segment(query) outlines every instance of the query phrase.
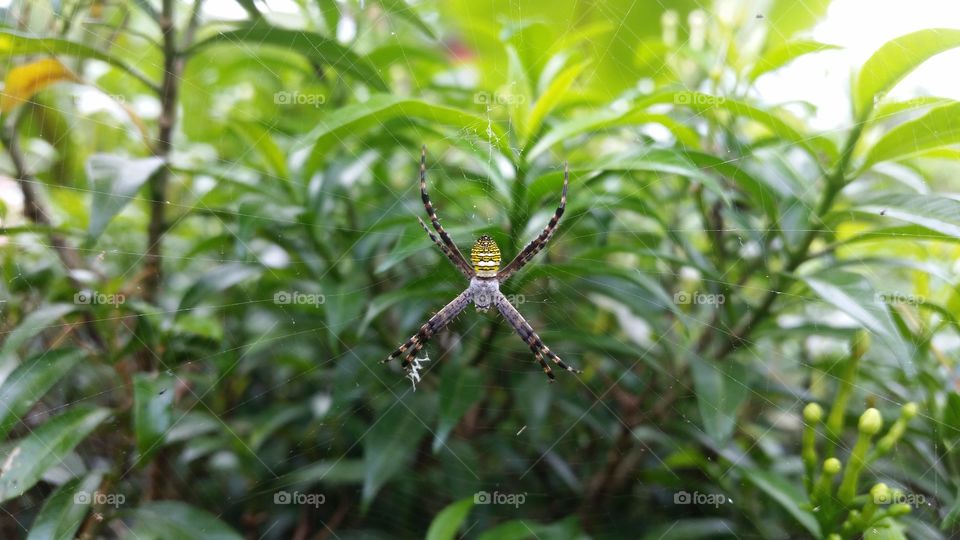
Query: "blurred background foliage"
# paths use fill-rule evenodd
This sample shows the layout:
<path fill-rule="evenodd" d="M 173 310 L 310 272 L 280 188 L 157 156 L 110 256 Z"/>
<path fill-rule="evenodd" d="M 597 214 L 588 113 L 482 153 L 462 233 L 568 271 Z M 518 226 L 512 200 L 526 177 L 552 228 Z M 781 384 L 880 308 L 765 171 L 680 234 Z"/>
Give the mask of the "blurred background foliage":
<path fill-rule="evenodd" d="M 957 173 L 960 105 L 941 96 L 887 97 L 887 92 L 928 58 L 960 45 L 960 30 L 933 29 L 896 38 L 855 70 L 847 90 L 851 122 L 828 132 L 811 127 L 812 102 L 773 103 L 757 90 L 756 81 L 790 69 L 793 60 L 836 48 L 809 37 L 828 1 L 676 2 L 573 2 L 236 1 L 79 1 L 4 3 L 0 47 L 4 79 L 0 192 L 0 436 L 0 535 L 4 538 L 706 538 L 725 537 L 950 538 L 960 532 L 960 414 Z M 431 362 L 415 393 L 396 365 L 377 364 L 466 284 L 418 227 L 417 153 L 428 147 L 428 180 L 442 220 L 463 251 L 479 234 L 492 234 L 508 259 L 543 227 L 558 201 L 564 161 L 572 170 L 568 210 L 550 247 L 504 287 L 551 348 L 586 373 L 549 385 L 527 348 L 498 317 L 468 311 L 426 347 Z M 870 407 L 889 421 L 916 415 L 853 479 L 852 499 L 827 480 L 826 497 L 812 492 L 806 441 L 847 465 L 864 456 L 876 418 Z M 905 512 L 872 508 L 867 491 L 879 481 L 915 502 Z M 824 424 L 800 412 L 808 402 L 823 402 L 833 418 Z"/>

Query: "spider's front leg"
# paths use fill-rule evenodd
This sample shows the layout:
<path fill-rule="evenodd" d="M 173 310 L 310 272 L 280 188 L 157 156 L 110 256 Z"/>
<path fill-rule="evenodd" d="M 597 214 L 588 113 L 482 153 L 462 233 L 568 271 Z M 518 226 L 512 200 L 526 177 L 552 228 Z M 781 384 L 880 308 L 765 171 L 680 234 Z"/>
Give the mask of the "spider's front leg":
<path fill-rule="evenodd" d="M 563 369 L 576 374 L 583 372 L 568 365 L 547 347 L 525 319 L 503 294 L 498 291 L 494 299 L 494 303 L 501 314 L 508 321 L 518 334 L 528 345 L 535 355 L 551 383 L 556 379 L 552 370 L 543 357 L 548 357 Z"/>
<path fill-rule="evenodd" d="M 556 230 L 560 220 L 564 213 L 567 199 L 567 191 L 569 180 L 569 168 L 565 162 L 563 184 L 560 203 L 554 214 L 540 234 L 524 247 L 522 251 L 505 267 L 498 272 L 497 277 L 500 283 L 502 283 L 515 273 L 524 267 L 538 252 L 544 248 L 551 238 Z"/>
<path fill-rule="evenodd" d="M 440 238 L 435 237 L 420 219 L 421 225 L 434 243 L 438 245 L 451 262 L 469 279 L 474 275 L 473 270 L 453 241 L 440 224 L 438 216 L 429 196 L 426 183 L 426 149 L 424 145 L 421 150 L 420 171 L 420 188 L 422 201 L 430 221 Z"/>
<path fill-rule="evenodd" d="M 419 352 L 431 337 L 446 326 L 461 312 L 468 306 L 472 299 L 473 290 L 469 287 L 428 320 L 416 333 L 395 351 L 380 363 L 385 363 L 403 355 L 401 365 L 405 371 L 409 372 L 411 364 Z"/>

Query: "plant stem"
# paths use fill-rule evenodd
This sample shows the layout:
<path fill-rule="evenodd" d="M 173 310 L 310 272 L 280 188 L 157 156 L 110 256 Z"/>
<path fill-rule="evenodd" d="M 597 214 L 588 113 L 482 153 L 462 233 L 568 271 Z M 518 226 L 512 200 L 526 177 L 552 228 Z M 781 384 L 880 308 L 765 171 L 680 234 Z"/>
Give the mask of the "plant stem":
<path fill-rule="evenodd" d="M 810 246 L 822 230 L 822 219 L 832 207 L 835 199 L 845 185 L 845 177 L 856 145 L 859 140 L 865 125 L 865 119 L 859 119 L 849 135 L 840 158 L 832 173 L 828 176 L 824 193 L 815 213 L 816 223 L 811 223 L 810 229 L 805 235 L 799 248 L 789 255 L 784 269 L 775 277 L 770 289 L 764 297 L 758 307 L 746 314 L 734 328 L 715 355 L 717 359 L 724 358 L 748 338 L 757 325 L 769 315 L 772 306 L 782 289 L 786 287 L 793 278 L 789 275 L 807 260 Z"/>
<path fill-rule="evenodd" d="M 175 0 L 164 0 L 158 22 L 163 36 L 164 71 L 160 91 L 161 112 L 159 119 L 159 132 L 153 149 L 154 155 L 167 161 L 172 147 L 172 135 L 175 122 L 179 81 L 183 65 L 176 48 L 176 30 L 174 22 L 174 12 Z M 168 164 L 164 164 L 149 180 L 150 204 L 150 217 L 148 227 L 148 237 L 144 268 L 145 274 L 143 288 L 144 300 L 151 303 L 156 303 L 163 277 L 162 264 L 162 238 L 166 230 L 165 215 L 165 208 L 170 171 Z M 143 355 L 147 359 L 153 355 Z"/>

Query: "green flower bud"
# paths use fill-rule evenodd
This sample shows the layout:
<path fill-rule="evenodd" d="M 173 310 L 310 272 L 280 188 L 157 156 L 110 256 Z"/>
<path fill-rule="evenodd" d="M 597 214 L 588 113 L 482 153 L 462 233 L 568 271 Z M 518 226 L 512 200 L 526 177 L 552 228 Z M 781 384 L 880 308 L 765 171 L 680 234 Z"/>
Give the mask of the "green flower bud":
<path fill-rule="evenodd" d="M 868 408 L 861 416 L 859 420 L 858 428 L 860 432 L 866 435 L 874 435 L 882 429 L 883 425 L 883 420 L 879 411 L 874 408 Z"/>
<path fill-rule="evenodd" d="M 813 488 L 811 500 L 816 504 L 831 500 L 831 494 L 834 478 L 841 470 L 842 466 L 840 460 L 833 458 L 828 458 L 823 463 L 823 471 Z"/>
<path fill-rule="evenodd" d="M 916 415 L 918 411 L 918 407 L 916 403 L 912 402 L 909 402 L 903 405 L 901 412 L 902 417 L 908 420 L 912 419 Z"/>
<path fill-rule="evenodd" d="M 898 503 L 890 506 L 888 510 L 888 515 L 894 517 L 903 515 L 907 514 L 911 512 L 911 508 L 909 504 L 905 503 Z"/>
<path fill-rule="evenodd" d="M 871 337 L 868 331 L 860 329 L 862 330 L 857 331 L 851 342 L 851 356 L 857 359 L 862 358 L 869 348 L 870 347 Z"/>
<path fill-rule="evenodd" d="M 871 498 L 874 504 L 886 504 L 891 502 L 890 491 L 889 487 L 883 483 L 878 483 L 871 488 L 870 492 Z"/>
<path fill-rule="evenodd" d="M 816 403 L 810 403 L 803 409 L 803 415 L 804 419 L 807 423 L 814 424 L 819 423 L 823 416 L 823 410 L 821 406 Z"/>

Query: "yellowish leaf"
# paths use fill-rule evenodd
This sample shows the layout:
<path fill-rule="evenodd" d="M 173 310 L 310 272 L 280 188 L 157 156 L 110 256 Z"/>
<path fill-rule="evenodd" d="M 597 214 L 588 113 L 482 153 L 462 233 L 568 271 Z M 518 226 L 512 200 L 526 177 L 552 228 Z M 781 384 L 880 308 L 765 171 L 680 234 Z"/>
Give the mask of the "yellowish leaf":
<path fill-rule="evenodd" d="M 7 112 L 29 99 L 38 92 L 51 85 L 63 81 L 78 81 L 78 77 L 60 62 L 52 58 L 47 58 L 19 66 L 9 71 L 6 77 L 5 86 L 0 97 L 0 110 Z"/>

